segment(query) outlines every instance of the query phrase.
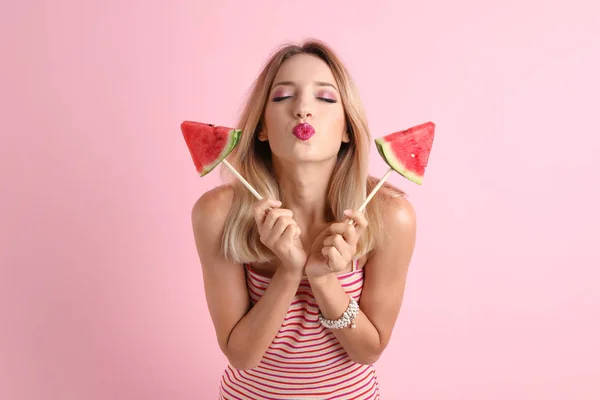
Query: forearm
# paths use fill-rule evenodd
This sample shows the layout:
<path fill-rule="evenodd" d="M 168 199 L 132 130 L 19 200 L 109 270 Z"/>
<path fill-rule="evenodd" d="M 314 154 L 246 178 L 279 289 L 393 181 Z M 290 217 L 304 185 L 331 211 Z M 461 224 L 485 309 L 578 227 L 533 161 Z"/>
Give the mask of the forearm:
<path fill-rule="evenodd" d="M 246 369 L 253 368 L 259 363 L 281 326 L 301 281 L 301 275 L 291 275 L 278 268 L 269 285 L 260 299 L 236 325 L 230 335 L 227 345 L 228 357 L 232 365 L 238 369 Z"/>
<path fill-rule="evenodd" d="M 379 357 L 382 348 L 380 336 L 376 328 L 364 313 L 360 311 L 355 320 L 356 327 L 352 328 L 348 327 L 340 329 L 330 329 L 353 361 L 362 364 L 373 364 Z M 322 277 L 316 278 L 309 278 L 312 290 L 320 310 L 325 318 L 333 320 L 339 319 L 348 307 L 349 301 L 349 296 L 339 282 L 335 274 L 329 274 Z"/>

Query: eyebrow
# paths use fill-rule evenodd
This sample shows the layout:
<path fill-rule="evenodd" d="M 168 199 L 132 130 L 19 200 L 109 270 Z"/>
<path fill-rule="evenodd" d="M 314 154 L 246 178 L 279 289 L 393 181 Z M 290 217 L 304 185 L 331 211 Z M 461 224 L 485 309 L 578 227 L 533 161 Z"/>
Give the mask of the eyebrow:
<path fill-rule="evenodd" d="M 331 87 L 337 91 L 337 88 L 333 84 L 326 82 L 321 81 L 317 81 L 316 83 L 315 81 L 316 86 L 323 87 Z M 281 85 L 288 86 L 295 86 L 295 83 L 291 81 L 281 81 L 274 84 L 273 84 L 272 88 L 274 88 Z"/>

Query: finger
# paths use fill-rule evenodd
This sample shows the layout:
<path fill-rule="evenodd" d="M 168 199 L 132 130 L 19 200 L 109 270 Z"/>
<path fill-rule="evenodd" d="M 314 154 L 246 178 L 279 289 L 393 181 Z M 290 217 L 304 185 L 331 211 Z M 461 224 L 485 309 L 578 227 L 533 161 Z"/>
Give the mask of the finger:
<path fill-rule="evenodd" d="M 323 248 L 322 252 L 324 256 L 328 259 L 328 268 L 333 271 L 342 270 L 344 262 L 342 257 L 338 250 L 333 246 L 328 246 Z"/>
<path fill-rule="evenodd" d="M 289 225 L 294 225 L 296 224 L 292 217 L 285 216 L 280 216 L 271 231 L 269 235 L 272 239 L 274 241 L 278 240 L 283 234 L 286 229 Z"/>
<path fill-rule="evenodd" d="M 337 234 L 332 234 L 334 235 L 327 236 L 323 241 L 323 246 L 329 246 L 333 245 L 333 241 L 336 235 Z"/>
<path fill-rule="evenodd" d="M 347 219 L 346 222 L 342 222 L 332 223 L 329 228 L 330 232 L 334 234 L 343 234 L 346 230 L 348 226 Z"/>
<path fill-rule="evenodd" d="M 300 237 L 302 233 L 301 228 L 297 225 L 294 226 L 295 230 L 295 233 L 294 238 L 296 239 L 300 238 Z"/>
<path fill-rule="evenodd" d="M 344 239 L 341 235 L 336 235 L 333 240 L 333 246 L 338 252 L 342 257 L 345 260 L 350 260 L 352 257 L 352 251 L 350 246 Z"/>
<path fill-rule="evenodd" d="M 352 224 L 348 224 L 347 222 L 335 223 L 330 226 L 332 233 L 336 234 L 342 235 L 347 242 L 353 247 L 358 241 L 358 235 L 356 231 L 356 227 Z"/>
<path fill-rule="evenodd" d="M 256 223 L 260 226 L 264 222 L 267 211 L 268 210 L 279 207 L 281 206 L 281 202 L 273 199 L 268 198 L 264 198 L 253 205 L 253 213 Z"/>
<path fill-rule="evenodd" d="M 362 234 L 368 225 L 368 222 L 363 212 L 356 210 L 345 210 L 344 215 L 354 222 L 356 230 L 358 236 L 362 235 Z"/>
<path fill-rule="evenodd" d="M 358 242 L 358 236 L 355 225 L 347 224 L 346 232 L 343 235 L 344 238 L 349 245 L 351 247 L 355 246 Z"/>
<path fill-rule="evenodd" d="M 269 212 L 264 221 L 263 225 L 263 229 L 267 232 L 272 230 L 279 218 L 284 217 L 292 217 L 293 215 L 292 211 L 287 209 L 274 209 Z"/>
<path fill-rule="evenodd" d="M 290 243 L 298 236 L 300 235 L 298 233 L 300 228 L 293 224 L 288 224 L 290 225 L 287 225 L 282 235 L 281 236 L 281 241 L 284 242 L 288 242 Z"/>

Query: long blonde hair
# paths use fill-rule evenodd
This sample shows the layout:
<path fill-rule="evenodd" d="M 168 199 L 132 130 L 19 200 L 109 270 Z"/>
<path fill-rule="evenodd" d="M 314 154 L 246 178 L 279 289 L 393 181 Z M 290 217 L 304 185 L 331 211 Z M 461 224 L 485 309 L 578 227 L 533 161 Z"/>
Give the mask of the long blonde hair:
<path fill-rule="evenodd" d="M 324 43 L 315 39 L 307 41 L 300 45 L 290 44 L 283 46 L 270 57 L 252 86 L 247 101 L 235 128 L 242 129 L 240 142 L 227 159 L 235 168 L 262 196 L 277 199 L 282 199 L 281 190 L 273 172 L 271 153 L 268 142 L 260 142 L 258 138 L 270 89 L 279 67 L 289 58 L 298 54 L 309 54 L 314 55 L 325 61 L 332 71 L 338 87 L 344 108 L 350 139 L 350 143 L 342 143 L 328 189 L 328 222 L 344 219 L 343 209 L 357 209 L 379 180 L 368 175 L 368 161 L 371 138 L 364 110 L 354 83 L 339 57 Z M 271 251 L 261 243 L 252 212 L 252 206 L 257 200 L 237 179 L 233 179 L 230 184 L 234 189 L 233 203 L 225 223 L 222 250 L 226 259 L 235 262 L 269 262 L 275 257 Z M 364 213 L 369 223 L 357 246 L 357 257 L 364 255 L 373 249 L 376 244 L 378 236 L 383 233 L 382 206 L 386 193 L 395 196 L 405 193 L 386 183 L 368 204 Z M 221 171 L 225 177 L 226 171 L 222 167 Z"/>

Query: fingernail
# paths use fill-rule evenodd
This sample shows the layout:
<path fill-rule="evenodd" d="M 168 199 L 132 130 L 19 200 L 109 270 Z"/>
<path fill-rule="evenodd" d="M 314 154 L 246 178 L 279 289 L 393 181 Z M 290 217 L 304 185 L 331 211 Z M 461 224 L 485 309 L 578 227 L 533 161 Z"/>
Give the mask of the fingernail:
<path fill-rule="evenodd" d="M 277 206 L 281 206 L 282 204 L 282 202 L 278 200 L 276 200 L 272 203 L 275 204 Z"/>
<path fill-rule="evenodd" d="M 348 209 L 343 211 L 344 215 L 348 216 L 351 215 L 352 211 Z"/>

